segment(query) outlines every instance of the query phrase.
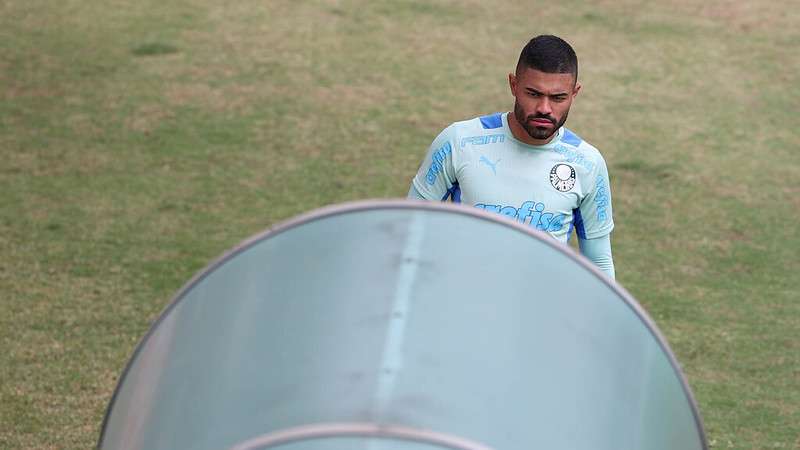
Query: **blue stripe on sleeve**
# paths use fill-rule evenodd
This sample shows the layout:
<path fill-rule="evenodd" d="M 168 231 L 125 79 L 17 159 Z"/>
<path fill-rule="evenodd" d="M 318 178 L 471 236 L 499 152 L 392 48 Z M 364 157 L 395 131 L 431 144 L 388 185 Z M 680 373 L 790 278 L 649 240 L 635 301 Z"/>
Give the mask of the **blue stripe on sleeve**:
<path fill-rule="evenodd" d="M 502 113 L 496 113 L 486 116 L 480 117 L 480 121 L 484 129 L 494 129 L 502 127 Z"/>
<path fill-rule="evenodd" d="M 564 134 L 561 141 L 567 144 L 577 147 L 582 142 L 581 138 L 568 129 L 564 128 Z"/>
<path fill-rule="evenodd" d="M 445 194 L 440 201 L 446 201 L 449 199 L 454 203 L 461 203 L 461 192 L 459 184 L 456 181 L 452 186 Z"/>
<path fill-rule="evenodd" d="M 575 227 L 576 233 L 580 239 L 586 239 L 586 234 L 582 217 L 580 209 L 573 209 L 573 220 Z"/>
<path fill-rule="evenodd" d="M 453 190 L 452 201 L 455 203 L 461 203 L 461 191 L 460 186 L 456 183 Z"/>

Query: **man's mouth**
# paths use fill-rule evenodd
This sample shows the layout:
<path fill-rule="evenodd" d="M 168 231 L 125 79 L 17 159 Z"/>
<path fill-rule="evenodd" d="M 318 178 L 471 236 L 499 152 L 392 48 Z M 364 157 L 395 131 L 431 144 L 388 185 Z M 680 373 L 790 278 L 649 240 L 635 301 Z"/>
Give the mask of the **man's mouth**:
<path fill-rule="evenodd" d="M 528 121 L 530 122 L 534 125 L 540 127 L 547 127 L 552 126 L 555 122 L 549 119 L 543 118 L 533 118 Z"/>

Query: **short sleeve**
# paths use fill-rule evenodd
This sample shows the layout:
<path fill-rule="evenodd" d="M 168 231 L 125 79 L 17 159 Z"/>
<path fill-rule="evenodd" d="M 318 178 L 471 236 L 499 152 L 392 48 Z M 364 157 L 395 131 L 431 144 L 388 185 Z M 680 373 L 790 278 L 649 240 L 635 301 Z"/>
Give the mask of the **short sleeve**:
<path fill-rule="evenodd" d="M 612 211 L 612 202 L 608 171 L 604 159 L 598 154 L 596 169 L 589 181 L 590 185 L 587 194 L 582 200 L 577 212 L 576 225 L 576 231 L 579 239 L 592 239 L 609 234 L 613 229 L 614 225 Z"/>
<path fill-rule="evenodd" d="M 442 200 L 448 197 L 457 184 L 455 165 L 453 161 L 454 142 L 456 142 L 454 126 L 451 125 L 440 133 L 433 141 L 416 175 L 413 179 L 412 185 L 420 195 L 429 200 Z"/>

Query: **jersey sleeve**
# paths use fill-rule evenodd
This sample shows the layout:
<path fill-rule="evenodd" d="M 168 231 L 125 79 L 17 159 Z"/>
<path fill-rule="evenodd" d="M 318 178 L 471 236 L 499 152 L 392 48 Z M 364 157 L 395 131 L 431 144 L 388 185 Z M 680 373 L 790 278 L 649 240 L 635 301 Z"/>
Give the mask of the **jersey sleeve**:
<path fill-rule="evenodd" d="M 587 195 L 583 198 L 577 211 L 576 230 L 579 239 L 592 239 L 607 235 L 613 230 L 614 226 L 612 211 L 612 203 L 608 171 L 602 156 L 598 154 L 596 168 L 589 180 L 590 186 Z"/>
<path fill-rule="evenodd" d="M 454 160 L 454 152 L 456 139 L 454 127 L 452 124 L 440 133 L 433 141 L 416 175 L 413 179 L 409 194 L 409 198 L 418 198 L 417 193 L 424 199 L 437 201 L 447 199 L 458 185 Z M 414 197 L 410 195 L 416 190 Z"/>
<path fill-rule="evenodd" d="M 615 279 L 615 270 L 611 248 L 610 235 L 607 234 L 601 237 L 590 239 L 579 239 L 580 250 L 583 255 L 608 276 L 612 279 Z"/>

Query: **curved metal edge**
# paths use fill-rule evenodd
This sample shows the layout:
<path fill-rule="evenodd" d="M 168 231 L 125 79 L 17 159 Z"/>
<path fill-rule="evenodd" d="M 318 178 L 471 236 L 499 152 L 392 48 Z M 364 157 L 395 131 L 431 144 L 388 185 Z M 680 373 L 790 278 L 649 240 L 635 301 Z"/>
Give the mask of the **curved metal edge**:
<path fill-rule="evenodd" d="M 304 440 L 335 437 L 374 437 L 412 441 L 441 446 L 455 450 L 493 450 L 489 447 L 460 437 L 433 431 L 393 425 L 382 425 L 371 423 L 321 423 L 290 428 L 265 434 L 234 445 L 228 450 L 255 450 Z"/>
<path fill-rule="evenodd" d="M 505 225 L 539 240 L 577 262 L 619 295 L 642 321 L 657 341 L 666 354 L 671 365 L 678 376 L 692 411 L 703 450 L 708 450 L 708 443 L 698 405 L 680 365 L 660 330 L 644 309 L 632 295 L 620 285 L 606 276 L 603 272 L 583 256 L 573 251 L 567 246 L 553 239 L 548 235 L 502 215 L 461 204 L 405 199 L 369 199 L 349 202 L 322 207 L 299 215 L 267 228 L 263 231 L 243 241 L 219 257 L 199 272 L 178 291 L 136 346 L 118 381 L 104 416 L 97 448 L 101 448 L 105 435 L 107 423 L 120 389 L 124 382 L 130 369 L 149 338 L 167 315 L 193 287 L 229 260 L 263 240 L 291 229 L 319 219 L 355 212 L 380 209 L 403 209 L 440 211 L 470 216 L 491 222 Z"/>

